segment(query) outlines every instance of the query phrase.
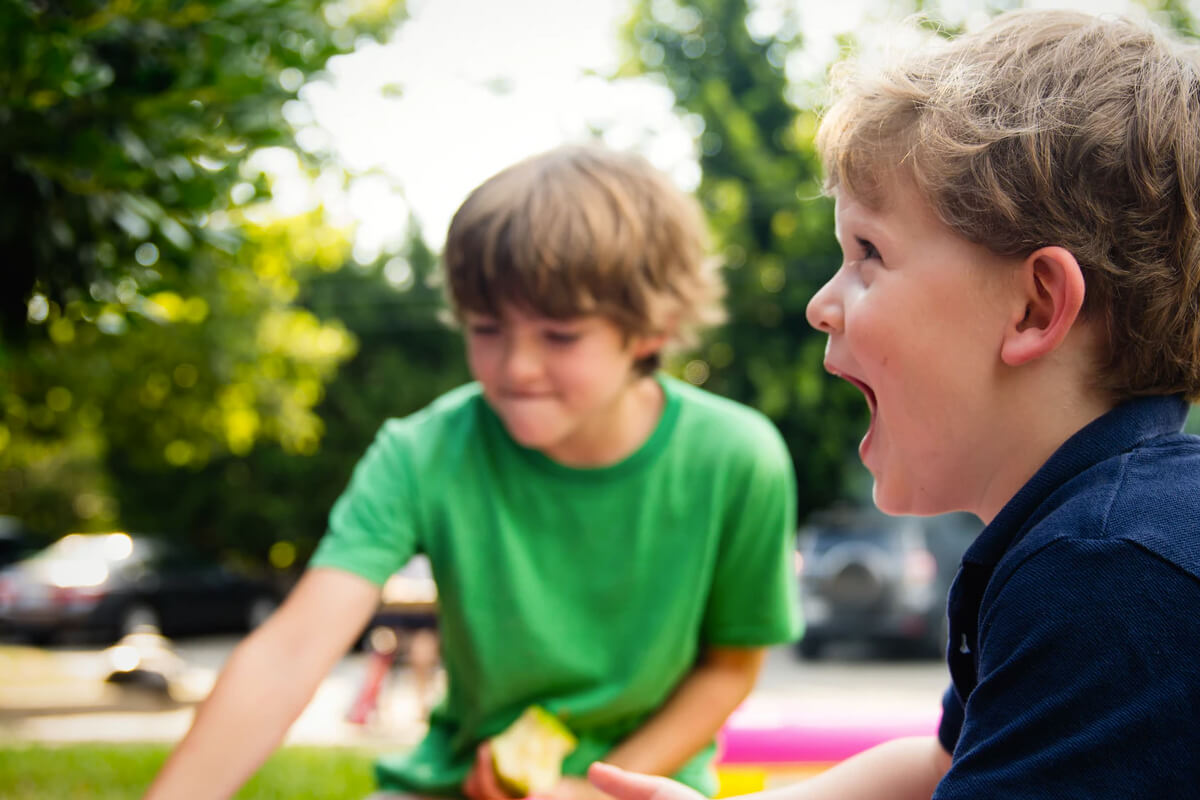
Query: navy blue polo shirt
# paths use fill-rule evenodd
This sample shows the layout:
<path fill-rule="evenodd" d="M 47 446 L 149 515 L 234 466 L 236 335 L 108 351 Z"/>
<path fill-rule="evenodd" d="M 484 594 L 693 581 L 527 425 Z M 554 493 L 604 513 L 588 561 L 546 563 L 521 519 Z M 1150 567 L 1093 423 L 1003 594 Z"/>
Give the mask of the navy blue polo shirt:
<path fill-rule="evenodd" d="M 1200 798 L 1200 438 L 1180 433 L 1189 406 L 1179 397 L 1138 398 L 1116 408 L 1072 436 L 1010 501 L 967 551 L 949 596 L 949 662 L 952 684 L 944 696 L 939 741 L 953 756 L 953 763 L 934 795 L 935 800 L 958 798 Z"/>

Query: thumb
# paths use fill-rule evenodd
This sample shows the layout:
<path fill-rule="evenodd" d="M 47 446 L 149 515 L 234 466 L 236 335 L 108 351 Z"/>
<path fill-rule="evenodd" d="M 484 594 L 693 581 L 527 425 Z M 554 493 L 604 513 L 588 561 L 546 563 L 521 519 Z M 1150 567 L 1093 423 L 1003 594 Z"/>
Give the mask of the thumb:
<path fill-rule="evenodd" d="M 620 800 L 694 800 L 698 795 L 690 789 L 667 778 L 648 775 L 627 771 L 609 764 L 595 762 L 589 767 L 588 777 L 593 786 Z"/>

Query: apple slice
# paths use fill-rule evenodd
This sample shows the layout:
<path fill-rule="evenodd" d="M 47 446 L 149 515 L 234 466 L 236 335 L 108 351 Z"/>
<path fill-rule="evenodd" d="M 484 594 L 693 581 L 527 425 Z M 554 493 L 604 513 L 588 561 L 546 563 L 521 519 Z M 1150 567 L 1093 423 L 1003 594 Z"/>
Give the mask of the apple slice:
<path fill-rule="evenodd" d="M 526 797 L 550 790 L 557 784 L 561 777 L 562 760 L 576 747 L 577 739 L 558 718 L 543 708 L 535 705 L 528 708 L 509 727 L 490 742 L 494 768 L 498 779 L 504 789 L 521 797 Z"/>

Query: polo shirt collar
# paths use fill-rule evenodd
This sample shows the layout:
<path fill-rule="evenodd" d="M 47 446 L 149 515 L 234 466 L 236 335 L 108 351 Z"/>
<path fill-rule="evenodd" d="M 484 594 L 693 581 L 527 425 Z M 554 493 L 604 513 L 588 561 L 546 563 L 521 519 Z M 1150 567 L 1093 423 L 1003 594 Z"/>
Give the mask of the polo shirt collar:
<path fill-rule="evenodd" d="M 1150 439 L 1179 432 L 1187 417 L 1189 406 L 1181 395 L 1135 398 L 1119 405 L 1075 433 L 1057 450 L 1003 508 L 966 551 L 963 561 L 988 566 L 994 565 L 1012 545 L 1038 507 L 1058 488 L 1073 478 L 1106 459 L 1127 451 Z"/>

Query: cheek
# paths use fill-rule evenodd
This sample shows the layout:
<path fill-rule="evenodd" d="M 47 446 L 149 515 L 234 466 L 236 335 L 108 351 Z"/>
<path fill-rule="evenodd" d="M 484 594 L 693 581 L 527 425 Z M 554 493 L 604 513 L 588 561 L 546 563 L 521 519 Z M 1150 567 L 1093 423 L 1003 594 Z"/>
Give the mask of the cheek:
<path fill-rule="evenodd" d="M 484 344 L 468 342 L 466 346 L 466 355 L 468 368 L 475 379 L 485 383 L 489 381 L 494 373 L 498 362 L 496 356 L 496 348 Z"/>
<path fill-rule="evenodd" d="M 624 385 L 626 376 L 632 368 L 632 358 L 626 358 L 607 349 L 588 348 L 576 351 L 569 357 L 559 359 L 555 373 L 561 392 L 582 397 L 615 393 Z"/>
<path fill-rule="evenodd" d="M 845 330 L 845 340 L 861 366 L 869 370 L 877 370 L 886 368 L 895 361 L 894 357 L 904 345 L 903 338 L 906 332 L 907 324 L 897 326 L 885 315 L 874 313 L 874 308 L 860 306 L 852 317 L 848 318 Z M 872 375 L 859 376 L 871 382 Z M 876 375 L 873 379 L 878 380 L 881 376 Z"/>
<path fill-rule="evenodd" d="M 590 392 L 593 386 L 611 381 L 604 367 L 582 356 L 574 358 L 563 359 L 558 364 L 555 375 L 560 391 L 569 394 L 585 394 Z"/>

